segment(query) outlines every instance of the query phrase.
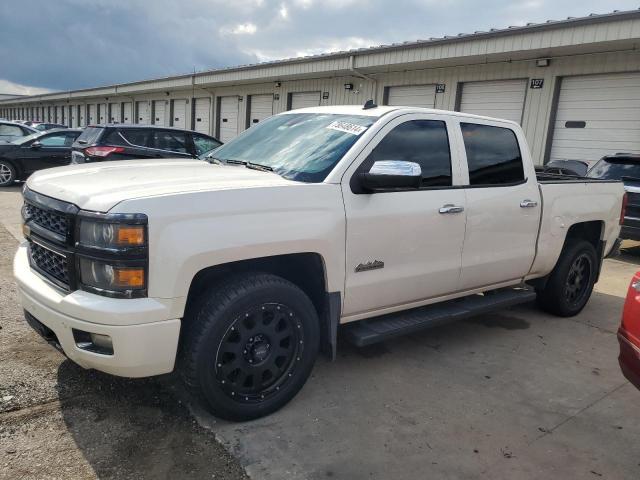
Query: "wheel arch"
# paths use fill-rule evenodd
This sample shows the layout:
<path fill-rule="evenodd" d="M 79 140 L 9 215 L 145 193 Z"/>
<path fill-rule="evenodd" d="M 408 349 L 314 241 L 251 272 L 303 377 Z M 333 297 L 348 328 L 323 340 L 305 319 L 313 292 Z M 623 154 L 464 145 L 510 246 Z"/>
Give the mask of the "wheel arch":
<path fill-rule="evenodd" d="M 204 268 L 196 273 L 190 284 L 185 307 L 184 318 L 188 319 L 199 306 L 199 300 L 211 285 L 224 281 L 225 276 L 244 273 L 249 274 L 253 272 L 268 273 L 284 278 L 297 286 L 309 297 L 317 312 L 320 320 L 321 342 L 321 351 L 331 358 L 335 358 L 337 327 L 341 310 L 341 296 L 339 292 L 328 292 L 327 269 L 323 258 L 319 253 L 311 252 L 305 252 L 248 259 L 215 265 Z"/>

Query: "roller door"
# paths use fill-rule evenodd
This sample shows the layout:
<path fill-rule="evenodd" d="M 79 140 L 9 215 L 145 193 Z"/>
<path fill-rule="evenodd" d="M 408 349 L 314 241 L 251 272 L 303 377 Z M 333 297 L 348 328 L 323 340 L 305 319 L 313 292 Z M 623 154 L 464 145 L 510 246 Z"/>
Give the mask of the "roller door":
<path fill-rule="evenodd" d="M 211 107 L 210 98 L 196 98 L 195 101 L 195 121 L 194 130 L 206 134 L 210 134 L 210 117 Z"/>
<path fill-rule="evenodd" d="M 562 79 L 553 132 L 550 160 L 572 159 L 594 162 L 606 155 L 620 152 L 640 154 L 640 73 L 620 73 L 613 74 L 567 77 Z"/>
<path fill-rule="evenodd" d="M 150 111 L 150 107 L 149 102 L 145 101 L 136 102 L 136 113 L 137 111 L 136 123 L 141 124 L 150 124 L 151 122 Z"/>
<path fill-rule="evenodd" d="M 250 127 L 273 115 L 273 94 L 266 94 L 264 95 L 251 95 L 249 98 L 250 112 L 247 127 Z"/>
<path fill-rule="evenodd" d="M 90 104 L 88 107 L 88 124 L 96 124 L 97 122 L 98 115 L 97 114 L 97 105 L 95 104 Z"/>
<path fill-rule="evenodd" d="M 109 122 L 108 117 L 109 119 L 108 112 L 108 105 L 106 104 L 98 104 L 98 109 L 97 113 L 98 123 L 102 124 L 107 123 Z"/>
<path fill-rule="evenodd" d="M 313 92 L 299 92 L 291 93 L 290 109 L 293 110 L 301 108 L 320 106 L 321 91 L 315 91 Z"/>
<path fill-rule="evenodd" d="M 187 111 L 188 113 L 187 104 L 187 100 L 182 99 L 172 100 L 173 105 L 172 124 L 173 127 L 185 129 L 187 128 L 187 117 L 188 119 Z"/>
<path fill-rule="evenodd" d="M 129 124 L 133 123 L 132 103 L 128 102 L 126 102 L 122 104 L 122 122 L 126 124 Z"/>
<path fill-rule="evenodd" d="M 527 79 L 508 80 L 473 82 L 463 83 L 460 104 L 460 111 L 467 113 L 505 119 L 521 123 L 527 89 Z"/>
<path fill-rule="evenodd" d="M 167 126 L 168 124 L 166 120 L 166 110 L 167 102 L 164 100 L 155 100 L 154 104 L 153 124 L 160 126 Z"/>
<path fill-rule="evenodd" d="M 110 103 L 109 106 L 109 117 L 108 122 L 111 123 L 121 123 L 121 104 L 119 103 Z"/>
<path fill-rule="evenodd" d="M 434 108 L 435 104 L 435 85 L 429 85 L 394 86 L 388 87 L 387 92 L 386 105 L 406 106 L 410 106 L 430 108 Z"/>
<path fill-rule="evenodd" d="M 229 96 L 227 97 L 220 97 L 219 122 L 219 138 L 222 142 L 226 142 L 234 138 L 238 132 L 238 96 Z"/>

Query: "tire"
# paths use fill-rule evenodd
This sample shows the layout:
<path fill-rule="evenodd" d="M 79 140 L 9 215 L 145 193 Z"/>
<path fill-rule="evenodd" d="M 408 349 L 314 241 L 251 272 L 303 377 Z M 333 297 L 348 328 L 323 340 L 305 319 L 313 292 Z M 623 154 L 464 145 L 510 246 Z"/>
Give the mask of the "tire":
<path fill-rule="evenodd" d="M 269 414 L 281 408 L 295 396 L 309 377 L 318 353 L 319 343 L 319 322 L 317 313 L 311 301 L 300 288 L 285 279 L 269 274 L 255 273 L 237 276 L 215 285 L 203 294 L 191 315 L 185 318 L 186 327 L 181 350 L 181 374 L 187 386 L 195 395 L 204 399 L 214 415 L 227 420 L 239 421 L 255 419 Z"/>
<path fill-rule="evenodd" d="M 15 182 L 17 178 L 16 168 L 10 163 L 4 160 L 0 160 L 0 187 L 5 187 L 12 186 Z"/>
<path fill-rule="evenodd" d="M 585 241 L 579 240 L 570 243 L 564 247 L 563 251 L 544 288 L 537 291 L 537 301 L 542 309 L 557 316 L 569 317 L 577 315 L 585 306 L 591 295 L 595 281 L 598 265 L 597 253 L 592 244 Z"/>

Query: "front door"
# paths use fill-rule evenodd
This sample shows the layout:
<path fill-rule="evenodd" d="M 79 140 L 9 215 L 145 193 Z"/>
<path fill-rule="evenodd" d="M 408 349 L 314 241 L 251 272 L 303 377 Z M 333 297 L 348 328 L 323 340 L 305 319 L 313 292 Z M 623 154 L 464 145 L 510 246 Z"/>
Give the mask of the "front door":
<path fill-rule="evenodd" d="M 38 137 L 35 141 L 31 141 L 21 147 L 18 154 L 25 173 L 31 173 L 41 169 L 67 165 L 71 162 L 71 146 L 81 132 L 61 132 L 48 134 Z"/>
<path fill-rule="evenodd" d="M 360 315 L 448 294 L 457 291 L 461 267 L 461 254 L 465 228 L 465 196 L 463 188 L 452 188 L 460 182 L 459 158 L 449 147 L 449 131 L 451 127 L 447 122 L 424 115 L 411 114 L 396 118 L 383 128 L 345 174 L 342 185 L 347 219 L 346 237 L 346 268 L 344 316 Z M 360 193 L 355 183 L 359 172 L 368 172 L 375 161 L 398 160 L 418 163 L 422 170 L 422 189 L 377 193 Z M 454 206 L 459 208 L 449 209 L 444 206 Z"/>

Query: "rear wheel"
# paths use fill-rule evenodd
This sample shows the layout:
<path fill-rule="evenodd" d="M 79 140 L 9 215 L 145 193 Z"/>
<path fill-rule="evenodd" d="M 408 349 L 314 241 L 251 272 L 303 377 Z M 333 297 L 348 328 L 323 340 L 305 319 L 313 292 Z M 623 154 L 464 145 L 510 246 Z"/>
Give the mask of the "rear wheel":
<path fill-rule="evenodd" d="M 186 333 L 184 341 L 182 374 L 188 386 L 197 394 L 204 398 L 215 415 L 229 420 L 247 420 L 260 417 L 276 411 L 294 397 L 307 380 L 317 356 L 319 335 L 318 318 L 312 302 L 297 286 L 277 276 L 266 274 L 242 275 L 210 290 L 193 316 L 186 319 Z"/>
<path fill-rule="evenodd" d="M 0 187 L 12 186 L 15 182 L 17 177 L 15 167 L 10 163 L 4 160 L 0 160 Z"/>
<path fill-rule="evenodd" d="M 583 309 L 590 297 L 595 283 L 597 268 L 597 252 L 591 243 L 579 240 L 566 245 L 556 266 L 550 275 L 549 279 L 544 288 L 538 291 L 538 303 L 544 310 L 559 316 L 567 317 L 576 315 Z"/>

